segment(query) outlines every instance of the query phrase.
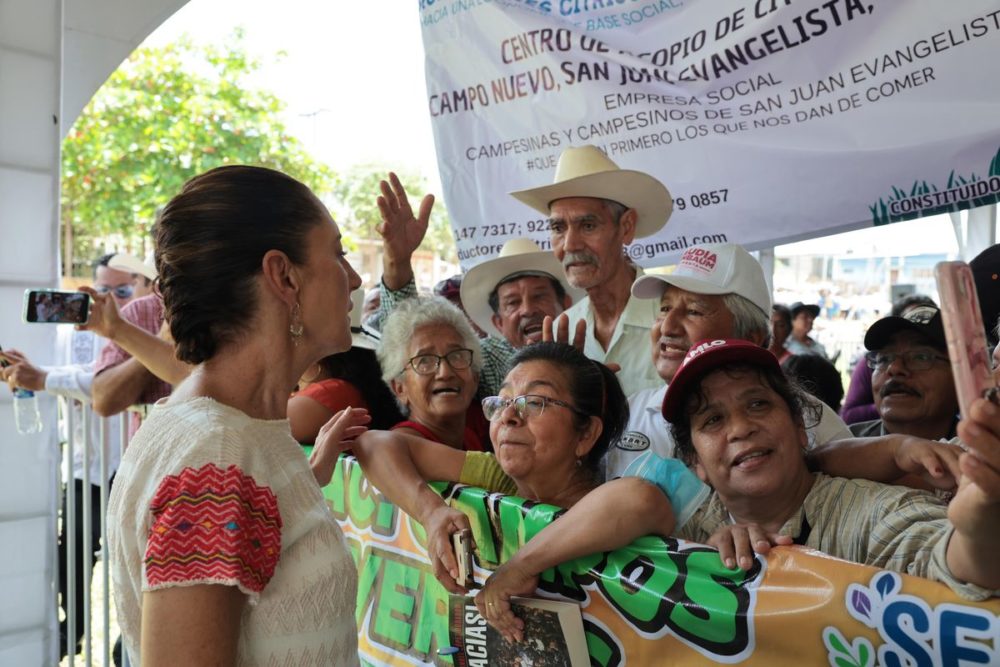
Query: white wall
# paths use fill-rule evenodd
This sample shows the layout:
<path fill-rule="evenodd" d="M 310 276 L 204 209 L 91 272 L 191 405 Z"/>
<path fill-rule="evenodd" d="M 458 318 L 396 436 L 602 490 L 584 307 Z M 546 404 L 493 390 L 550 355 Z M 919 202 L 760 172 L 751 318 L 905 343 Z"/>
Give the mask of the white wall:
<path fill-rule="evenodd" d="M 187 0 L 0 0 L 0 252 L 0 345 L 19 348 L 41 364 L 52 358 L 55 330 L 49 326 L 24 324 L 19 320 L 24 288 L 57 285 L 59 269 L 58 207 L 59 143 L 91 96 L 128 54 L 166 18 Z M 15 431 L 9 390 L 0 388 L 0 665 L 55 665 L 57 654 L 54 583 L 58 456 L 54 402 L 42 396 L 45 430 L 37 436 L 20 436 Z"/>
<path fill-rule="evenodd" d="M 51 355 L 55 331 L 48 327 L 29 327 L 20 322 L 22 295 L 27 286 L 52 286 L 56 282 L 59 130 L 60 28 L 61 2 L 57 0 L 0 0 L 0 235 L 3 251 L 0 265 L 0 342 L 4 347 L 18 347 L 39 360 Z M 0 569 L 0 665 L 52 665 L 55 651 L 55 597 L 52 575 L 54 571 L 57 452 L 51 401 L 45 402 L 47 426 L 40 435 L 20 436 L 15 432 L 10 392 L 0 387 L 0 543 L 3 547 Z"/>

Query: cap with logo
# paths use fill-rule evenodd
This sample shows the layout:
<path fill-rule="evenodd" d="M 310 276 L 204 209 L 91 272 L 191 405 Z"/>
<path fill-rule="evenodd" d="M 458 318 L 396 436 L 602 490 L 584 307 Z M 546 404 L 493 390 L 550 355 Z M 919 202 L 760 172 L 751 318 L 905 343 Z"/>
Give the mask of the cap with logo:
<path fill-rule="evenodd" d="M 984 324 L 987 334 L 987 339 L 991 345 L 996 345 L 998 340 L 996 329 L 997 323 L 1000 316 L 1000 244 L 996 244 L 984 250 L 968 263 L 972 271 Z"/>
<path fill-rule="evenodd" d="M 743 247 L 736 244 L 717 244 L 691 247 L 685 251 L 673 272 L 665 275 L 647 274 L 636 280 L 632 287 L 632 295 L 638 298 L 660 298 L 669 284 L 692 293 L 714 295 L 737 294 L 747 299 L 761 309 L 764 314 L 770 317 L 772 302 L 770 292 L 761 266 Z"/>
<path fill-rule="evenodd" d="M 876 321 L 868 330 L 864 339 L 864 346 L 870 351 L 875 351 L 883 348 L 889 344 L 893 336 L 902 331 L 914 331 L 926 339 L 935 347 L 943 351 L 947 351 L 947 345 L 940 311 L 937 307 L 928 305 L 920 305 L 909 309 L 901 316 L 889 316 Z"/>
<path fill-rule="evenodd" d="M 710 371 L 730 362 L 738 362 L 781 372 L 777 358 L 768 350 L 744 339 L 708 339 L 692 345 L 679 368 L 668 386 L 662 405 L 662 415 L 668 422 L 672 421 L 684 406 L 690 387 Z"/>

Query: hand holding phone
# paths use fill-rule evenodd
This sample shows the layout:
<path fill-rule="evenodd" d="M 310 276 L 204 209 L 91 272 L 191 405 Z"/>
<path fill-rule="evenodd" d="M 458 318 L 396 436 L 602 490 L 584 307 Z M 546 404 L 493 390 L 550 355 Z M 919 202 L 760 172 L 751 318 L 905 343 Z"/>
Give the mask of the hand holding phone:
<path fill-rule="evenodd" d="M 23 320 L 27 323 L 56 323 L 85 324 L 89 319 L 91 299 L 88 293 L 45 289 L 25 290 Z"/>
<path fill-rule="evenodd" d="M 467 589 L 475 588 L 476 584 L 473 575 L 472 537 L 470 529 L 463 529 L 452 534 L 452 541 L 458 567 L 458 577 L 455 579 L 457 583 Z"/>
<path fill-rule="evenodd" d="M 977 398 L 987 396 L 996 402 L 996 386 L 993 379 L 987 342 L 973 276 L 970 268 L 964 261 L 939 262 L 935 267 L 935 272 L 941 304 L 941 313 L 960 411 L 963 418 L 967 415 L 972 402 Z"/>

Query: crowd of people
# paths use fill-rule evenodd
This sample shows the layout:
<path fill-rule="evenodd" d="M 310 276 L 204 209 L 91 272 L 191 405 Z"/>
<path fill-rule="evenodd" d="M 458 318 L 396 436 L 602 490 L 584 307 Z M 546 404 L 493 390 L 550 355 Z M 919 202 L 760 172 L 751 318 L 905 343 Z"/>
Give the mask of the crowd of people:
<path fill-rule="evenodd" d="M 803 544 L 844 559 L 929 577 L 974 600 L 1000 595 L 1000 408 L 983 398 L 959 416 L 939 309 L 927 298 L 911 299 L 870 328 L 847 394 L 823 347 L 809 335 L 818 305 L 773 303 L 761 265 L 739 244 L 690 247 L 669 272 L 643 272 L 622 249 L 668 224 L 673 201 L 665 185 L 645 173 L 620 168 L 594 146 L 564 150 L 552 183 L 510 194 L 550 219 L 551 252 L 526 239 L 509 240 L 498 255 L 424 293 L 415 283 L 411 258 L 423 239 L 435 200 L 426 196 L 416 210 L 393 173 L 375 194 L 382 218 L 383 276 L 366 295 L 342 247 L 340 229 L 314 194 L 299 182 L 269 169 L 229 165 L 197 176 L 161 211 L 154 229 L 155 267 L 129 257 L 122 272 L 103 257 L 95 274 L 91 319 L 73 336 L 87 336 L 94 351 L 71 366 L 46 370 L 13 351 L 2 378 L 12 386 L 59 392 L 90 402 L 97 415 L 113 415 L 136 403 L 155 404 L 115 466 L 107 522 L 115 601 L 127 651 L 150 664 L 302 662 L 357 664 L 356 576 L 347 545 L 321 494 L 340 452 L 352 450 L 374 486 L 424 526 L 433 573 L 449 591 L 463 592 L 450 536 L 470 524 L 426 483 L 446 479 L 565 508 L 565 515 L 545 528 L 488 578 L 475 600 L 482 616 L 512 641 L 521 638 L 524 623 L 511 612 L 510 597 L 534 592 L 540 572 L 568 559 L 625 545 L 645 534 L 673 535 L 715 546 L 728 567 L 745 567 L 777 545 Z M 989 266 L 1000 263 L 993 248 L 980 257 Z M 308 460 L 298 443 L 315 445 Z"/>

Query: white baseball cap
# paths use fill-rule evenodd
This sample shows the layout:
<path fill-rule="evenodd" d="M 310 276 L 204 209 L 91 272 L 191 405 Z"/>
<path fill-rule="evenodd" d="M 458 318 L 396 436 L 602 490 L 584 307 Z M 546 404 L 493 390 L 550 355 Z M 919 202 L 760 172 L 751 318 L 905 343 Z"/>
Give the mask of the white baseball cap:
<path fill-rule="evenodd" d="M 669 284 L 693 293 L 714 295 L 737 294 L 747 299 L 761 309 L 766 316 L 770 317 L 772 302 L 770 292 L 761 266 L 743 247 L 736 244 L 694 246 L 686 250 L 673 272 L 666 275 L 643 275 L 635 281 L 631 290 L 632 295 L 638 298 L 660 298 Z"/>
<path fill-rule="evenodd" d="M 109 268 L 143 276 L 150 280 L 155 280 L 157 276 L 157 272 L 154 264 L 152 252 L 148 255 L 146 261 L 141 260 L 133 255 L 126 253 L 117 253 L 109 259 L 108 264 Z"/>

